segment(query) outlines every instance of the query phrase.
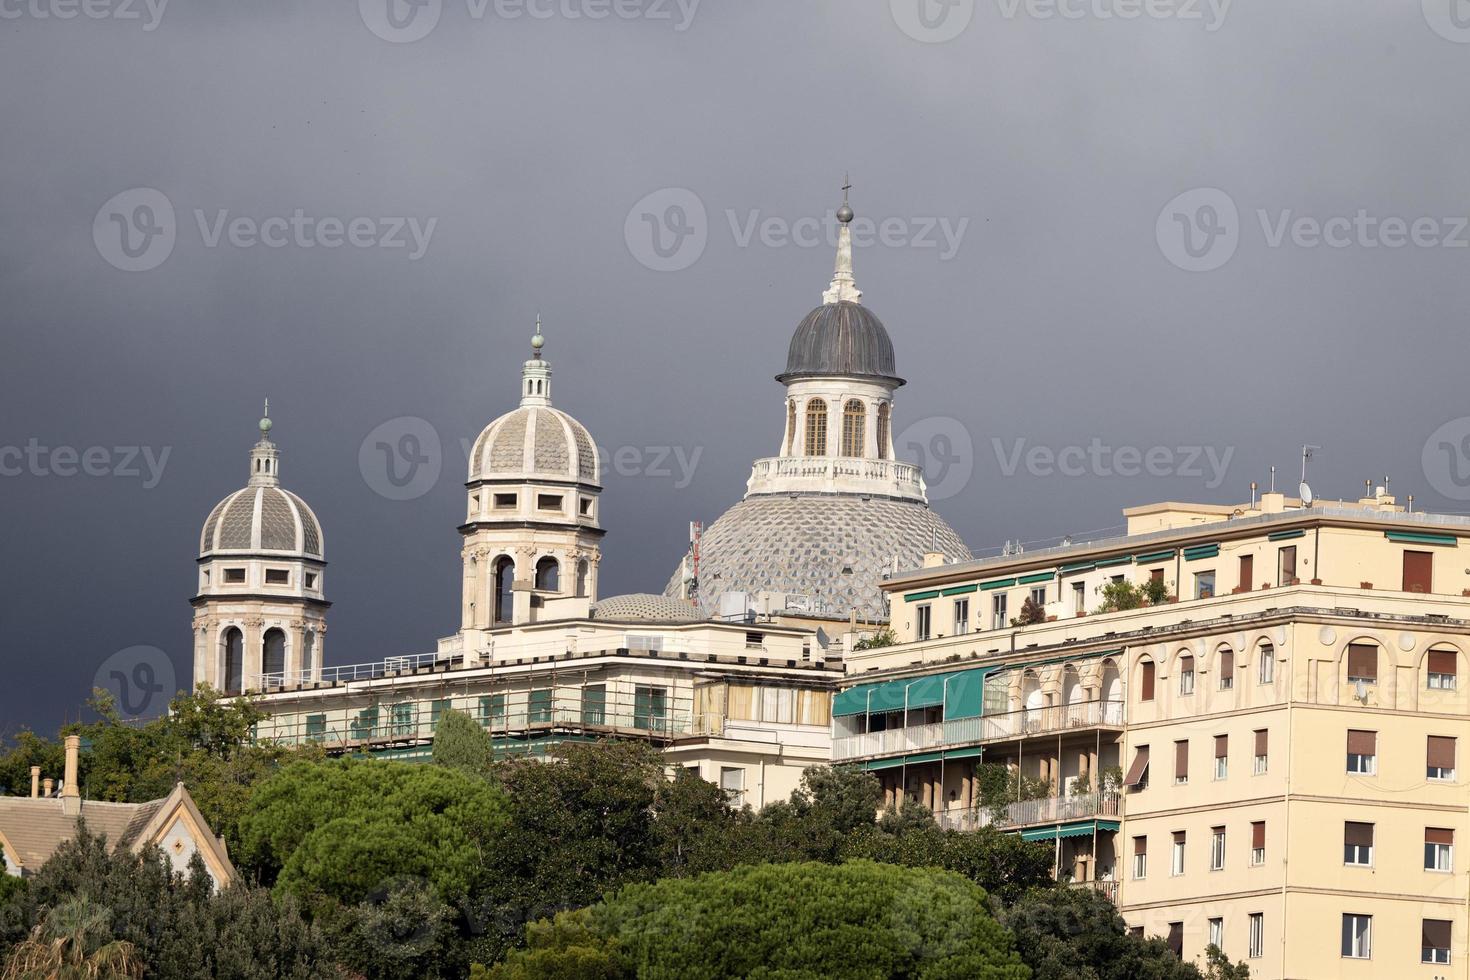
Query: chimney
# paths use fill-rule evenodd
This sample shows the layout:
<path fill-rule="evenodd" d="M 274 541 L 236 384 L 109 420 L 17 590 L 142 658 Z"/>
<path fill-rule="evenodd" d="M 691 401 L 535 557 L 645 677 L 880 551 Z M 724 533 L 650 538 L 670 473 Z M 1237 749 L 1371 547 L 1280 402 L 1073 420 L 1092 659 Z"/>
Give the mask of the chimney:
<path fill-rule="evenodd" d="M 35 799 L 39 797 L 40 774 L 41 768 L 38 766 L 33 766 L 30 768 L 31 782 L 30 798 Z"/>
<path fill-rule="evenodd" d="M 943 552 L 931 551 L 924 554 L 922 558 L 922 567 L 927 568 L 941 566 L 946 563 L 946 556 Z"/>
<path fill-rule="evenodd" d="M 42 780 L 43 792 L 42 794 L 44 798 L 51 798 L 53 787 L 53 779 L 48 777 Z"/>
<path fill-rule="evenodd" d="M 68 812 L 72 812 L 73 805 L 79 811 L 80 796 L 78 784 L 79 754 L 81 737 L 74 734 L 65 737 L 65 764 L 61 795 L 64 801 L 75 801 L 64 805 Z"/>

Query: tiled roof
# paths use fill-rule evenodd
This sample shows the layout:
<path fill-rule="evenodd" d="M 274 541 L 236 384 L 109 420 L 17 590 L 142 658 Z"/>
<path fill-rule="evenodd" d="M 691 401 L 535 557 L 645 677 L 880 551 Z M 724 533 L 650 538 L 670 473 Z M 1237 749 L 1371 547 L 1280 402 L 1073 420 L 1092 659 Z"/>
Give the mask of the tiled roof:
<path fill-rule="evenodd" d="M 88 830 L 94 834 L 104 835 L 114 847 L 131 847 L 143 829 L 165 801 L 161 799 L 140 804 L 81 801 L 79 815 L 69 815 L 63 811 L 63 800 L 56 798 L 0 797 L 0 832 L 16 851 L 17 857 L 28 873 L 34 872 L 66 841 L 75 836 L 79 822 L 85 820 Z"/>

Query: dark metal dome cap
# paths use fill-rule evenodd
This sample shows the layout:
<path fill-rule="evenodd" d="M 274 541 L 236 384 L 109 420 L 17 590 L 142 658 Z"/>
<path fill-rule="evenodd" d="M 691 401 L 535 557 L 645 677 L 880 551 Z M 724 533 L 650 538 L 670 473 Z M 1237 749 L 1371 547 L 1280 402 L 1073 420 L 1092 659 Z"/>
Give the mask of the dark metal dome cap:
<path fill-rule="evenodd" d="M 884 379 L 901 385 L 905 382 L 897 376 L 893 345 L 886 329 L 878 318 L 859 302 L 841 301 L 820 306 L 810 312 L 797 327 L 790 344 L 786 369 L 776 380 L 783 382 L 807 376 L 860 376 Z"/>

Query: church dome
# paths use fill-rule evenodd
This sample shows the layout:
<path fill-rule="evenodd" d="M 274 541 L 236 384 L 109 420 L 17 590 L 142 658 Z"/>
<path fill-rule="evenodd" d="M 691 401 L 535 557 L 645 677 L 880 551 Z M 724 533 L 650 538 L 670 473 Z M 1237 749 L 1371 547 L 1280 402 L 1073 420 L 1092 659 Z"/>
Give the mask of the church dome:
<path fill-rule="evenodd" d="M 788 605 L 816 614 L 845 617 L 851 609 L 870 619 L 888 618 L 881 581 L 886 572 L 920 567 L 924 553 L 938 550 L 951 562 L 969 560 L 972 556 L 956 532 L 924 502 L 842 494 L 752 494 L 733 506 L 703 532 L 700 542 L 699 605 L 708 614 L 718 613 L 722 593 L 774 593 L 792 597 Z M 676 570 L 664 592 L 671 597 L 681 595 L 682 567 Z"/>
<path fill-rule="evenodd" d="M 598 453 L 592 439 L 585 427 L 573 417 L 548 405 L 521 406 L 490 423 L 476 440 L 470 456 L 468 477 L 471 482 L 483 479 L 546 478 L 592 484 L 598 484 Z"/>
<path fill-rule="evenodd" d="M 637 593 L 608 597 L 592 605 L 589 619 L 616 622 L 647 622 L 670 623 L 698 622 L 704 618 L 693 603 L 677 597 L 644 593 Z"/>
<path fill-rule="evenodd" d="M 274 486 L 249 486 L 229 495 L 211 511 L 201 534 L 200 552 L 202 556 L 218 552 L 276 553 L 300 557 L 323 558 L 322 531 L 317 517 L 300 497 Z"/>
<path fill-rule="evenodd" d="M 783 382 L 810 376 L 846 376 L 873 377 L 889 380 L 897 379 L 893 345 L 886 329 L 878 318 L 859 302 L 844 300 L 822 304 L 810 312 L 798 325 L 790 343 L 785 371 L 776 379 Z"/>

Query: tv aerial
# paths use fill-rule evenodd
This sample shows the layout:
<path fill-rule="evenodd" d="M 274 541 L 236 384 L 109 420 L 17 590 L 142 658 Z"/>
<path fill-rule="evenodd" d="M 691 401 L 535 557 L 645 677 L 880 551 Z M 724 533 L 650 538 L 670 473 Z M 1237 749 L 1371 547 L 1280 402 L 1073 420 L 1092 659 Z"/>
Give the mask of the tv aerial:
<path fill-rule="evenodd" d="M 1322 446 L 1306 444 L 1302 448 L 1301 481 L 1299 485 L 1299 497 L 1304 507 L 1310 507 L 1313 501 L 1313 493 L 1306 479 L 1307 473 L 1307 463 L 1316 450 L 1320 450 Z"/>

